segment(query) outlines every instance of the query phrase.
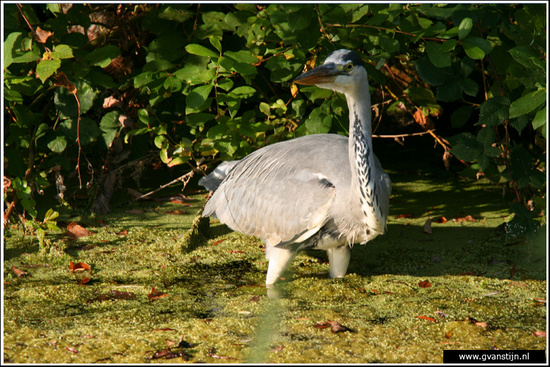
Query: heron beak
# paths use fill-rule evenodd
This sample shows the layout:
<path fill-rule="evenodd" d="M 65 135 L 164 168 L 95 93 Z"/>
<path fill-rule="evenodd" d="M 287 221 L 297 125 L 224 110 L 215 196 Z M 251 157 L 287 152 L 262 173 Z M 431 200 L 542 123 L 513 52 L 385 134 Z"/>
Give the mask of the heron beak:
<path fill-rule="evenodd" d="M 294 79 L 295 84 L 308 85 L 314 85 L 326 83 L 332 83 L 337 76 L 341 75 L 341 71 L 335 68 L 333 64 L 323 64 L 300 75 Z"/>

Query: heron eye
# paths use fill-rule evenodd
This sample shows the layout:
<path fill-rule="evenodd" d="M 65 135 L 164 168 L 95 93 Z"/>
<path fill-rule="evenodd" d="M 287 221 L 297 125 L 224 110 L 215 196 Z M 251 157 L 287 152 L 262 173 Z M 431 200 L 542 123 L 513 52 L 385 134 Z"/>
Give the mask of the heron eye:
<path fill-rule="evenodd" d="M 351 71 L 354 67 L 355 66 L 351 63 L 349 63 L 345 65 L 345 69 L 348 71 Z"/>

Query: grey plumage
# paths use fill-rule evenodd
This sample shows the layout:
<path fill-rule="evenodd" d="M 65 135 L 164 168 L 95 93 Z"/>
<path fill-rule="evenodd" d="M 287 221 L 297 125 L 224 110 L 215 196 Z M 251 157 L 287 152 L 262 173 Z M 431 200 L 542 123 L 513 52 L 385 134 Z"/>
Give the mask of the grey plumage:
<path fill-rule="evenodd" d="M 257 236 L 265 241 L 269 266 L 266 282 L 268 286 L 274 283 L 289 264 L 297 252 L 305 248 L 322 249 L 328 251 L 331 277 L 341 277 L 345 275 L 349 262 L 351 246 L 355 243 L 364 243 L 385 232 L 391 188 L 391 181 L 372 151 L 370 97 L 366 72 L 358 55 L 348 50 L 340 50 L 332 53 L 323 65 L 301 75 L 294 80 L 299 84 L 315 84 L 322 88 L 331 89 L 346 94 L 350 114 L 350 138 L 333 134 L 310 135 L 270 145 L 256 151 L 238 161 L 225 162 L 209 175 L 201 179 L 199 183 L 214 192 L 204 209 L 203 216 L 213 215 L 232 229 L 247 234 Z"/>

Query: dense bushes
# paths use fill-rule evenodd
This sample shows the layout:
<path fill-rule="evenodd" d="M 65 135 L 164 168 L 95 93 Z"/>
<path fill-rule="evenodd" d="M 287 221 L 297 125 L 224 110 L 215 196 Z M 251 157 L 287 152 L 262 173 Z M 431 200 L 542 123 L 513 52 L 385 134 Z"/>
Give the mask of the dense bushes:
<path fill-rule="evenodd" d="M 447 121 L 453 133 L 443 138 L 436 130 L 431 132 L 448 164 L 452 156 L 468 164 L 467 172 L 487 177 L 511 191 L 515 197 L 516 226 L 534 225 L 531 219 L 545 209 L 546 113 L 546 17 L 544 4 L 459 4 L 441 5 L 371 4 L 199 5 L 11 4 L 4 5 L 5 186 L 6 216 L 14 211 L 34 218 L 42 217 L 36 210 L 36 202 L 47 185 L 56 185 L 59 201 L 69 205 L 76 189 L 64 190 L 76 184 L 88 193 L 90 209 L 105 211 L 122 175 L 138 176 L 155 154 L 168 166 L 187 164 L 190 169 L 213 157 L 224 160 L 242 157 L 261 146 L 280 140 L 311 133 L 347 132 L 345 100 L 329 91 L 309 86 L 296 91 L 291 80 L 337 47 L 361 51 L 373 84 L 378 118 L 384 116 L 416 122 L 428 131 L 443 111 L 442 104 L 454 106 Z"/>

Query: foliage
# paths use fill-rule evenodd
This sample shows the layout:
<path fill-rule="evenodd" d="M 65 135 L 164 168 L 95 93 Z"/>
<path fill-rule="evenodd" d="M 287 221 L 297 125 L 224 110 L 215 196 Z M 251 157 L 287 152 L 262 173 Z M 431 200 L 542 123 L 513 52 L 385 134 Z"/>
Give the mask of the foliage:
<path fill-rule="evenodd" d="M 292 85 L 293 78 L 337 48 L 350 48 L 361 53 L 375 88 L 371 88 L 381 116 L 386 115 L 416 122 L 429 130 L 436 125 L 449 136 L 448 140 L 432 132 L 448 158 L 450 153 L 468 165 L 468 171 L 484 176 L 510 189 L 518 203 L 545 210 L 546 74 L 546 17 L 544 4 L 417 4 L 287 4 L 281 5 L 111 4 L 8 4 L 4 6 L 4 37 L 5 159 L 6 174 L 13 183 L 5 197 L 18 203 L 19 209 L 36 218 L 36 195 L 55 182 L 60 201 L 64 202 L 65 184 L 75 186 L 71 173 L 76 171 L 80 189 L 84 178 L 92 209 L 105 208 L 121 171 L 135 166 L 153 151 L 169 167 L 186 164 L 193 170 L 206 158 L 237 159 L 266 144 L 311 133 L 347 133 L 347 110 L 343 97 L 315 87 L 303 87 L 298 94 Z"/>

